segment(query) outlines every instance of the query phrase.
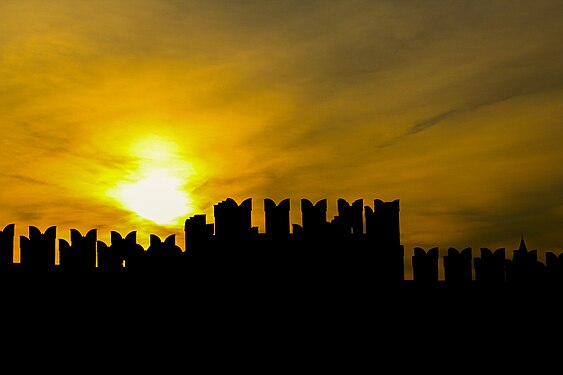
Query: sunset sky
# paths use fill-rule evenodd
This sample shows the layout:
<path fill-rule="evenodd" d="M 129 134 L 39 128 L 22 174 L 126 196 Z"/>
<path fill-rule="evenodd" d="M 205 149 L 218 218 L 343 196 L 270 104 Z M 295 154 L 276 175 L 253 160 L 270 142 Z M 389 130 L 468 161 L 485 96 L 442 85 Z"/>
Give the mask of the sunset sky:
<path fill-rule="evenodd" d="M 263 199 L 291 199 L 291 223 L 301 224 L 300 198 L 329 200 L 328 219 L 336 215 L 336 199 L 359 200 L 373 207 L 373 199 L 401 200 L 401 238 L 410 259 L 413 247 L 472 247 L 477 257 L 480 247 L 516 249 L 523 233 L 529 248 L 545 251 L 563 252 L 563 1 L 369 1 L 118 0 L 0 0 L 0 227 L 16 224 L 16 249 L 31 224 L 43 231 L 55 224 L 58 238 L 68 239 L 70 227 L 85 232 L 97 227 L 99 239 L 109 243 L 110 229 L 125 234 L 136 229 L 139 243 L 147 247 L 150 232 L 164 237 L 176 232 L 178 245 L 184 248 L 183 223 L 191 215 L 205 213 L 213 223 L 213 205 L 231 196 L 238 202 L 253 197 L 253 224 L 263 231 Z"/>

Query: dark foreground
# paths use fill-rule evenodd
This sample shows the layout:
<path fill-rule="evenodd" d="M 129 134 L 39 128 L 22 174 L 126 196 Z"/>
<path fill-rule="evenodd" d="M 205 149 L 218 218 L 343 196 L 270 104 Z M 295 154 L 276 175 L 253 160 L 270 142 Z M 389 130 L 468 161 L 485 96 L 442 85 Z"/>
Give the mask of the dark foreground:
<path fill-rule="evenodd" d="M 503 315 L 544 313 L 552 315 L 559 311 L 563 297 L 563 287 L 557 285 L 497 286 L 486 286 L 475 283 L 457 286 L 449 285 L 442 281 L 422 286 L 411 280 L 394 283 L 385 283 L 363 278 L 350 278 L 303 276 L 282 278 L 251 275 L 200 275 L 196 277 L 187 277 L 169 274 L 119 275 L 105 274 L 81 275 L 59 274 L 39 275 L 12 275 L 0 277 L 0 303 L 3 311 L 44 314 L 55 314 L 59 317 L 77 318 L 80 312 L 87 314 L 98 314 L 98 318 L 124 315 L 132 319 L 151 316 L 168 319 L 206 319 L 214 316 L 218 319 L 238 318 L 246 320 L 276 317 L 285 321 L 311 313 L 321 319 L 325 317 L 359 319 L 387 315 L 391 319 L 400 317 L 410 319 L 441 317 L 448 318 L 470 314 L 494 318 Z"/>
<path fill-rule="evenodd" d="M 198 276 L 190 278 L 167 275 L 59 275 L 27 277 L 20 275 L 4 276 L 1 281 L 0 316 L 2 338 L 15 355 L 23 355 L 20 365 L 44 356 L 53 365 L 82 371 L 91 370 L 156 371 L 160 373 L 191 369 L 197 363 L 211 369 L 267 373 L 274 369 L 286 372 L 326 370 L 337 373 L 374 372 L 384 364 L 430 370 L 442 362 L 446 354 L 464 368 L 477 360 L 489 363 L 491 359 L 502 367 L 508 357 L 514 364 L 520 357 L 518 351 L 561 339 L 560 325 L 562 289 L 553 287 L 501 288 L 485 288 L 474 284 L 464 287 L 452 287 L 442 283 L 424 286 L 408 281 L 392 286 L 350 279 L 302 277 L 290 279 L 243 277 Z M 525 358 L 544 361 L 544 354 L 532 358 L 528 352 Z"/>

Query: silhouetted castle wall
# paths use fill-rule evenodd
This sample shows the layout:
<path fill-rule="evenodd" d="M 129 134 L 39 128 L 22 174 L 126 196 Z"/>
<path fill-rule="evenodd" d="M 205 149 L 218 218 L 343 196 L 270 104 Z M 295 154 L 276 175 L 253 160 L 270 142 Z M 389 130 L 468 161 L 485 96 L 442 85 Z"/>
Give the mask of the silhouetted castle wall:
<path fill-rule="evenodd" d="M 301 198 L 302 225 L 290 223 L 290 199 L 285 199 L 277 203 L 268 198 L 264 199 L 265 232 L 261 233 L 251 224 L 252 198 L 247 199 L 238 204 L 231 197 L 214 205 L 214 223 L 208 223 L 205 214 L 194 215 L 184 220 L 185 242 L 183 251 L 176 243 L 175 234 L 163 239 L 150 234 L 150 246 L 145 250 L 137 241 L 137 232 L 133 231 L 124 236 L 112 230 L 109 245 L 97 239 L 97 229 L 92 229 L 83 236 L 77 229 L 70 229 L 70 243 L 63 239 L 59 239 L 59 265 L 55 264 L 56 227 L 50 227 L 43 233 L 34 226 L 29 226 L 29 236 L 20 236 L 21 262 L 14 264 L 14 224 L 8 224 L 0 234 L 0 273 L 26 275 L 51 273 L 81 275 L 85 274 L 196 276 L 261 280 L 337 280 L 374 285 L 399 285 L 405 282 L 404 248 L 400 238 L 399 200 L 388 202 L 376 199 L 373 206 L 364 206 L 362 198 L 350 203 L 343 199 L 337 200 L 337 215 L 328 222 L 326 198 L 315 202 Z M 546 265 L 538 261 L 536 250 L 528 250 L 522 237 L 519 249 L 514 250 L 512 259 L 507 259 L 504 247 L 493 251 L 486 248 L 480 248 L 480 256 L 474 258 L 470 247 L 461 251 L 451 247 L 443 257 L 444 283 L 439 280 L 439 253 L 437 247 L 426 250 L 415 246 L 412 258 L 412 284 L 427 287 L 442 284 L 457 287 L 479 286 L 484 287 L 563 285 L 563 257 L 550 252 L 546 253 Z"/>

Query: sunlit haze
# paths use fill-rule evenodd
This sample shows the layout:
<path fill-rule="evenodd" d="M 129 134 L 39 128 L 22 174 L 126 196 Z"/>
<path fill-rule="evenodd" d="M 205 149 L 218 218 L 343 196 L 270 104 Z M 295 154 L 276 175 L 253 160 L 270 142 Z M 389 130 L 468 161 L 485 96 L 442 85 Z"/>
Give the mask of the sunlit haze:
<path fill-rule="evenodd" d="M 108 192 L 109 196 L 114 198 L 124 208 L 142 217 L 159 224 L 174 225 L 182 227 L 184 221 L 193 211 L 190 205 L 189 193 L 185 188 L 193 172 L 191 165 L 186 161 L 182 160 L 178 153 L 176 144 L 171 141 L 153 136 L 142 139 L 132 147 L 130 155 L 138 156 L 139 166 L 131 172 L 127 179 L 119 181 L 117 185 Z"/>
<path fill-rule="evenodd" d="M 117 188 L 116 196 L 118 200 L 124 207 L 141 216 L 153 221 L 158 224 L 176 224 L 180 226 L 190 212 L 186 193 L 182 191 L 183 180 L 178 177 L 171 176 L 167 170 L 154 170 L 141 177 L 139 181 L 120 184 Z"/>

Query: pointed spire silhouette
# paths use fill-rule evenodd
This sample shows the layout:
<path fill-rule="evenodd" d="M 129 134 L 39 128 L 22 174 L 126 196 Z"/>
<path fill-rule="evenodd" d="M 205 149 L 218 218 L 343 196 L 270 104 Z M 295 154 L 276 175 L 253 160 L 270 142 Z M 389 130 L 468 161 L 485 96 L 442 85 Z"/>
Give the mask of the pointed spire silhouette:
<path fill-rule="evenodd" d="M 519 246 L 519 251 L 523 252 L 527 252 L 527 247 L 524 240 L 523 234 L 521 234 L 521 240 Z"/>

